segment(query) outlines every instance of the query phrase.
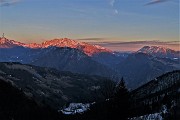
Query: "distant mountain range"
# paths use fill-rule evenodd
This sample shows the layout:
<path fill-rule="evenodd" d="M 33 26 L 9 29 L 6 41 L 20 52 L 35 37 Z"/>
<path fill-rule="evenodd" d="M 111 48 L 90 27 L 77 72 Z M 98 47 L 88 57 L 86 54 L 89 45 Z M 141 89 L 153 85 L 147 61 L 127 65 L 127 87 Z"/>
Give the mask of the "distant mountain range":
<path fill-rule="evenodd" d="M 113 52 L 110 50 L 105 48 L 98 45 L 92 45 L 84 42 L 80 42 L 66 38 L 56 39 L 51 40 L 47 41 L 46 41 L 41 44 L 34 43 L 28 44 L 23 43 L 12 40 L 11 40 L 4 38 L 0 38 L 0 48 L 7 48 L 20 47 L 20 46 L 22 47 L 35 49 L 40 48 L 47 48 L 51 46 L 58 47 L 64 47 L 75 48 L 84 52 L 86 55 L 91 56 L 94 54 L 104 52 Z"/>
<path fill-rule="evenodd" d="M 25 64 L 29 64 L 38 66 L 54 68 L 61 71 L 70 71 L 74 73 L 86 74 L 91 75 L 97 75 L 105 77 L 108 77 L 113 80 L 118 81 L 122 77 L 124 77 L 129 87 L 134 88 L 166 72 L 173 70 L 180 70 L 180 52 L 175 51 L 170 49 L 156 46 L 145 46 L 136 52 L 131 53 L 123 52 L 115 52 L 100 46 L 96 45 L 92 45 L 84 42 L 80 42 L 66 38 L 59 39 L 55 39 L 38 44 L 34 43 L 30 44 L 21 43 L 13 40 L 9 40 L 5 38 L 0 38 L 0 56 L 1 54 L 0 62 L 20 62 Z"/>

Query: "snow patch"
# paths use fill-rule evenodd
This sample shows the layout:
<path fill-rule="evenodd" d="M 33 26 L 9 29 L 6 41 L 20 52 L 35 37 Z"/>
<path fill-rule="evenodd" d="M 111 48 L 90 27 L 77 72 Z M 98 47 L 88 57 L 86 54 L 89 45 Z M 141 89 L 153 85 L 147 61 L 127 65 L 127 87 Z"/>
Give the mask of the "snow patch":
<path fill-rule="evenodd" d="M 153 113 L 155 114 L 150 114 L 142 116 L 130 118 L 129 120 L 163 120 L 163 119 L 160 113 Z"/>
<path fill-rule="evenodd" d="M 58 111 L 58 112 L 62 112 L 64 114 L 69 115 L 73 115 L 78 113 L 81 114 L 88 110 L 89 110 L 90 106 L 90 103 L 82 104 L 84 103 L 70 103 L 70 105 L 68 107 Z"/>

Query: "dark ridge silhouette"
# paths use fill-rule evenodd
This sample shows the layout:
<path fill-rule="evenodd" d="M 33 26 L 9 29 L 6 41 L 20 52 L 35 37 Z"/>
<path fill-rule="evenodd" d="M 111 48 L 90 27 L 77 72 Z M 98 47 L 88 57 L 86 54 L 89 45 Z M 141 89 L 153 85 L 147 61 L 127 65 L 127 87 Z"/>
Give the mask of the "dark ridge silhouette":
<path fill-rule="evenodd" d="M 59 114 L 51 109 L 47 107 L 40 105 L 39 105 L 33 100 L 25 96 L 23 92 L 20 90 L 12 86 L 10 82 L 6 82 L 2 80 L 0 80 L 0 119 L 3 120 L 60 120 Z"/>

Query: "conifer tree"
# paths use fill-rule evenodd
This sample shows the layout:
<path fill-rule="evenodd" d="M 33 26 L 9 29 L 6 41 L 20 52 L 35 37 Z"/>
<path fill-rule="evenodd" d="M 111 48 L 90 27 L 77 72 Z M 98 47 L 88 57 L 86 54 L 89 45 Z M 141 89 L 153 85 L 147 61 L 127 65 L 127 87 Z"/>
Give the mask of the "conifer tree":
<path fill-rule="evenodd" d="M 112 105 L 113 103 L 113 107 L 111 113 L 112 111 L 112 115 L 115 119 L 116 117 L 119 118 L 121 120 L 126 120 L 128 118 L 129 112 L 129 98 L 130 98 L 128 89 L 126 87 L 125 82 L 123 78 L 121 78 L 120 82 L 117 84 L 114 95 L 114 99 Z"/>

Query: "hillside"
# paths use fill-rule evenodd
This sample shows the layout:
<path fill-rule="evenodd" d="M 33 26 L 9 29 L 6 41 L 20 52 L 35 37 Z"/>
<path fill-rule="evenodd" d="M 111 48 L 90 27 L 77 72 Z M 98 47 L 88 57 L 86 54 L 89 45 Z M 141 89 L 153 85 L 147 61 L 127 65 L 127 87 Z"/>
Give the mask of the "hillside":
<path fill-rule="evenodd" d="M 59 114 L 56 112 L 45 106 L 40 105 L 38 104 L 32 99 L 28 97 L 20 90 L 15 87 L 12 86 L 10 82 L 5 82 L 4 80 L 0 80 L 0 119 L 3 120 L 33 120 L 37 119 L 42 120 L 59 120 L 60 118 Z"/>
<path fill-rule="evenodd" d="M 162 112 L 161 115 L 164 114 L 170 114 L 162 117 L 167 117 L 168 120 L 177 120 L 180 116 L 180 74 L 180 70 L 176 70 L 178 71 L 174 71 L 166 73 L 152 80 L 136 89 L 131 92 L 132 97 L 134 100 L 134 105 L 133 107 L 136 112 L 134 112 L 134 116 L 138 116 L 158 112 Z M 163 113 L 163 107 L 165 107 L 166 111 L 167 112 Z"/>
<path fill-rule="evenodd" d="M 76 49 L 70 48 L 66 48 L 48 47 L 50 48 L 41 49 L 41 51 L 36 58 L 29 64 L 31 64 L 44 67 L 50 67 L 55 68 L 61 71 L 70 71 L 74 73 L 78 73 L 92 75 L 97 75 L 105 77 L 117 76 L 117 74 L 113 69 L 109 68 L 106 66 L 93 60 L 93 59 L 82 52 Z"/>
<path fill-rule="evenodd" d="M 173 70 L 179 70 L 180 68 L 179 64 L 180 65 L 178 60 L 172 60 L 165 58 L 159 58 L 149 55 L 145 53 L 134 53 L 130 55 L 126 58 L 127 59 L 116 65 L 116 68 L 119 72 L 125 79 L 127 82 L 128 86 L 132 88 L 136 88 L 153 79 L 167 72 L 169 72 Z"/>
<path fill-rule="evenodd" d="M 96 103 L 92 105 L 91 104 L 90 110 L 81 115 L 78 114 L 74 116 L 68 115 L 70 116 L 66 118 L 72 118 L 69 120 L 77 120 L 81 119 L 86 120 L 118 120 L 116 119 L 125 120 L 162 120 L 179 120 L 180 116 L 180 93 L 179 95 L 180 89 L 180 71 L 178 70 L 176 71 L 172 71 L 164 74 L 156 78 L 132 91 L 128 92 L 126 87 L 125 87 L 123 82 L 123 84 L 117 84 L 121 87 L 115 86 L 116 91 L 111 92 L 112 96 L 112 97 L 103 101 L 104 102 Z M 123 119 L 122 116 L 126 116 Z M 118 94 L 115 93 L 118 91 Z"/>
<path fill-rule="evenodd" d="M 30 65 L 25 65 L 18 63 L 0 63 L 0 78 L 3 80 L 11 82 L 14 86 L 16 86 L 22 90 L 27 96 L 32 97 L 37 101 L 37 102 L 46 104 L 50 106 L 55 109 L 59 109 L 64 105 L 70 102 L 94 102 L 94 100 L 102 97 L 100 93 L 101 89 L 103 89 L 104 83 L 107 79 L 102 77 L 94 76 L 90 76 L 79 74 L 75 74 L 68 72 L 60 72 L 54 69 L 39 67 L 34 66 Z"/>

